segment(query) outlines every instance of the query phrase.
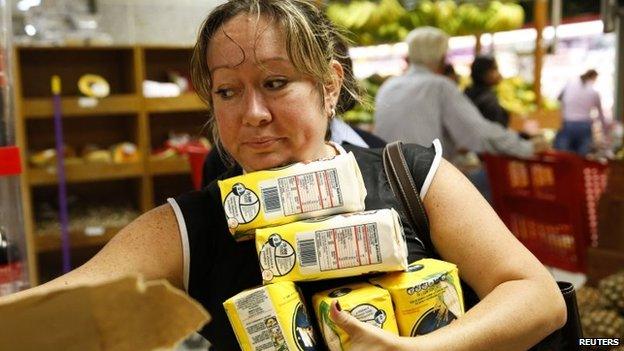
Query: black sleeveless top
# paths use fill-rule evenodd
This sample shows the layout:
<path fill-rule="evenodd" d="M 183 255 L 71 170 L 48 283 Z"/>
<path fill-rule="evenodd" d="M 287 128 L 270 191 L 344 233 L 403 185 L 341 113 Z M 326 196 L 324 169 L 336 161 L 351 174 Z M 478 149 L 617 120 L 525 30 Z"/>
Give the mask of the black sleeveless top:
<path fill-rule="evenodd" d="M 177 217 L 183 242 L 185 287 L 190 296 L 200 302 L 213 318 L 200 332 L 218 350 L 240 350 L 237 341 L 222 304 L 226 300 L 242 291 L 263 284 L 254 241 L 236 242 L 228 230 L 219 190 L 216 180 L 200 191 L 190 192 L 169 200 Z M 405 233 L 409 253 L 408 263 L 428 256 L 420 240 L 416 237 L 391 190 L 384 172 L 382 161 L 382 149 L 366 149 L 344 144 L 345 151 L 352 151 L 361 170 L 367 192 L 365 203 L 366 210 L 389 208 L 395 208 L 400 214 Z M 436 171 L 442 154 L 441 148 L 437 140 L 432 147 L 428 148 L 413 144 L 403 146 L 405 156 L 421 196 L 424 197 Z M 361 277 L 348 278 L 302 283 L 297 283 L 309 307 L 312 294 L 316 292 L 354 281 L 362 281 Z M 219 180 L 242 174 L 239 167 L 220 175 Z M 309 313 L 313 313 L 312 308 L 308 307 Z"/>

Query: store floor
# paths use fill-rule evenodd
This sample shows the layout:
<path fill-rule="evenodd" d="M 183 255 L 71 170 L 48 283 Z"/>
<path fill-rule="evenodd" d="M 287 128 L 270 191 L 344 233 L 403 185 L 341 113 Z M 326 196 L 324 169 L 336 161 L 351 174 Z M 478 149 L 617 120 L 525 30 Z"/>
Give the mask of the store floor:
<path fill-rule="evenodd" d="M 586 275 L 581 273 L 575 273 L 567 271 L 552 267 L 547 267 L 553 276 L 557 281 L 566 281 L 572 283 L 577 290 L 584 285 L 587 280 Z"/>

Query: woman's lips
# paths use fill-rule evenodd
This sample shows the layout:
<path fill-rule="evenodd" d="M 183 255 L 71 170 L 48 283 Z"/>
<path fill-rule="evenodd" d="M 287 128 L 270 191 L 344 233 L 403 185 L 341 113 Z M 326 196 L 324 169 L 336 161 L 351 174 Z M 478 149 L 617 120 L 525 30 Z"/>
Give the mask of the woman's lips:
<path fill-rule="evenodd" d="M 263 138 L 261 139 L 256 139 L 245 142 L 243 144 L 253 149 L 265 149 L 271 147 L 283 139 L 281 138 Z"/>

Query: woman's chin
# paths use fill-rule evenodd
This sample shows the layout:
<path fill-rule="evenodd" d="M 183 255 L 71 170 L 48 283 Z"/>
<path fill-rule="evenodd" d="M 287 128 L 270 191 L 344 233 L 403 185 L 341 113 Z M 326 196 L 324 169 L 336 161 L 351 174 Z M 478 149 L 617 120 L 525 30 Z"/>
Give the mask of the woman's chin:
<path fill-rule="evenodd" d="M 289 158 L 285 157 L 277 157 L 274 155 L 267 155 L 265 156 L 257 155 L 255 156 L 250 156 L 247 160 L 242 162 L 245 171 L 250 172 L 270 169 L 284 166 L 293 163 Z"/>

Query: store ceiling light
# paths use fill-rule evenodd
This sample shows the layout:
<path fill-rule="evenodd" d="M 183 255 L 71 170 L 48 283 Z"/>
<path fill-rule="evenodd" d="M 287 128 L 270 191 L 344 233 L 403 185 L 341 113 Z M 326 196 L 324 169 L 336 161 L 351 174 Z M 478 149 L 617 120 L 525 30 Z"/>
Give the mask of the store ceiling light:
<path fill-rule="evenodd" d="M 24 29 L 26 34 L 30 36 L 34 36 L 37 32 L 36 28 L 33 25 L 29 24 L 24 27 Z"/>
<path fill-rule="evenodd" d="M 21 1 L 17 3 L 17 8 L 22 11 L 28 11 L 31 7 L 40 6 L 41 4 L 41 0 L 21 0 Z"/>

